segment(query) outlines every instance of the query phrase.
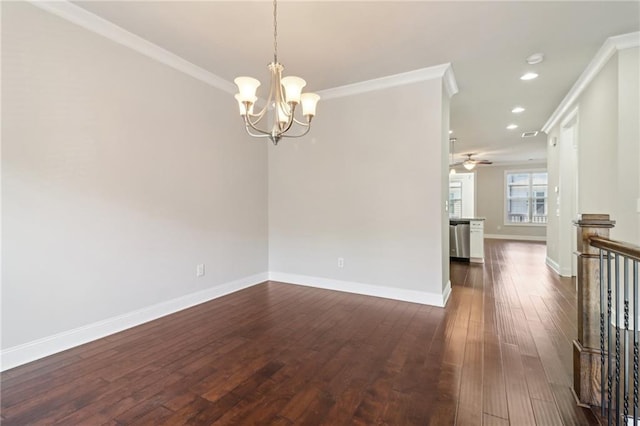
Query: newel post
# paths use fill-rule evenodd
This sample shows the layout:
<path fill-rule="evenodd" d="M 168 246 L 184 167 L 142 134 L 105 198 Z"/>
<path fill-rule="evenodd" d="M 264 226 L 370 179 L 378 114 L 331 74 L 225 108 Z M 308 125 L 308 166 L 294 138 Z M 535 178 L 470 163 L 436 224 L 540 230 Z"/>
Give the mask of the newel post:
<path fill-rule="evenodd" d="M 600 287 L 599 250 L 589 245 L 589 238 L 595 236 L 609 238 L 609 230 L 614 227 L 616 221 L 611 221 L 608 214 L 582 214 L 573 224 L 578 227 L 577 238 L 577 290 L 578 336 L 573 342 L 573 391 L 579 405 L 590 406 L 600 406 L 600 367 L 601 363 L 600 346 Z"/>

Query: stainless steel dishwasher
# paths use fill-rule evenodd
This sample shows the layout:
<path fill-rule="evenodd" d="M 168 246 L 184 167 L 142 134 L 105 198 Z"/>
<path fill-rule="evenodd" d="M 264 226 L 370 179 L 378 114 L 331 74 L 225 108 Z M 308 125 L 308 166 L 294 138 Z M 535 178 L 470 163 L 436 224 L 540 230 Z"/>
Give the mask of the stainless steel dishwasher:
<path fill-rule="evenodd" d="M 450 220 L 450 257 L 454 259 L 464 260 L 468 261 L 470 257 L 470 224 L 469 220 Z"/>

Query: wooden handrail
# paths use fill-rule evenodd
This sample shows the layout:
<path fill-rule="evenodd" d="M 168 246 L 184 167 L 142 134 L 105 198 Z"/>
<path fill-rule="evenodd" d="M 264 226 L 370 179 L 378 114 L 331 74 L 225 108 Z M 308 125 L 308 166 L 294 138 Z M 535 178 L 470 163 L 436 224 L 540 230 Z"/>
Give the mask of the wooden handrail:
<path fill-rule="evenodd" d="M 590 245 L 597 248 L 607 250 L 611 252 L 619 254 L 636 261 L 640 262 L 640 246 L 634 245 L 629 243 L 593 236 L 589 238 Z"/>

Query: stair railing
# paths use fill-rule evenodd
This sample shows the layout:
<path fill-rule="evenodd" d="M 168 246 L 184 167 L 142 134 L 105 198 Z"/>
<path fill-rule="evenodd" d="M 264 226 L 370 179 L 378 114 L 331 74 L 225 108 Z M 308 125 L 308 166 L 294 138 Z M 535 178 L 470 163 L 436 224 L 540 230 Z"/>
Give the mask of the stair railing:
<path fill-rule="evenodd" d="M 610 425 L 640 425 L 640 413 L 638 409 L 638 372 L 640 303 L 639 298 L 640 246 L 609 239 L 609 230 L 615 223 L 606 215 L 583 215 L 575 222 L 578 227 L 578 338 L 574 342 L 574 392 L 580 405 L 600 407 L 600 417 Z"/>

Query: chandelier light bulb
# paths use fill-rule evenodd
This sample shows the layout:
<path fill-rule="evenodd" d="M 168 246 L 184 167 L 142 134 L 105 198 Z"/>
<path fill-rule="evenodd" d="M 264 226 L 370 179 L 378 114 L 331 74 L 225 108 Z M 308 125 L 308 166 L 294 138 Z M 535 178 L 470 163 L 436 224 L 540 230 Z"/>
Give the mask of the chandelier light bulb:
<path fill-rule="evenodd" d="M 293 76 L 287 76 L 282 79 L 282 85 L 284 89 L 286 101 L 288 103 L 294 103 L 298 104 L 300 101 L 302 90 L 306 85 L 306 81 L 301 78 Z"/>
<path fill-rule="evenodd" d="M 239 92 L 239 98 L 235 98 L 242 102 L 253 102 L 252 100 L 256 98 L 256 94 L 257 88 L 261 85 L 260 81 L 254 78 L 250 77 L 246 77 L 238 77 L 234 79 L 234 83 L 238 86 Z"/>
<path fill-rule="evenodd" d="M 305 93 L 301 95 L 301 100 L 303 112 L 303 115 L 312 117 L 316 115 L 316 109 L 317 103 L 320 99 L 320 96 L 314 93 Z"/>
<path fill-rule="evenodd" d="M 288 122 L 290 113 L 286 108 L 288 107 L 284 104 L 281 103 L 277 105 L 276 111 L 277 117 L 277 121 L 280 125 L 282 127 Z"/>
<path fill-rule="evenodd" d="M 234 98 L 238 101 L 239 111 L 241 116 L 245 116 L 247 113 L 246 106 L 244 101 L 242 101 L 240 94 L 236 94 Z M 249 110 L 249 114 L 253 114 L 253 110 L 255 102 L 256 102 L 257 98 L 258 97 L 254 96 L 246 102 L 250 102 Z"/>

